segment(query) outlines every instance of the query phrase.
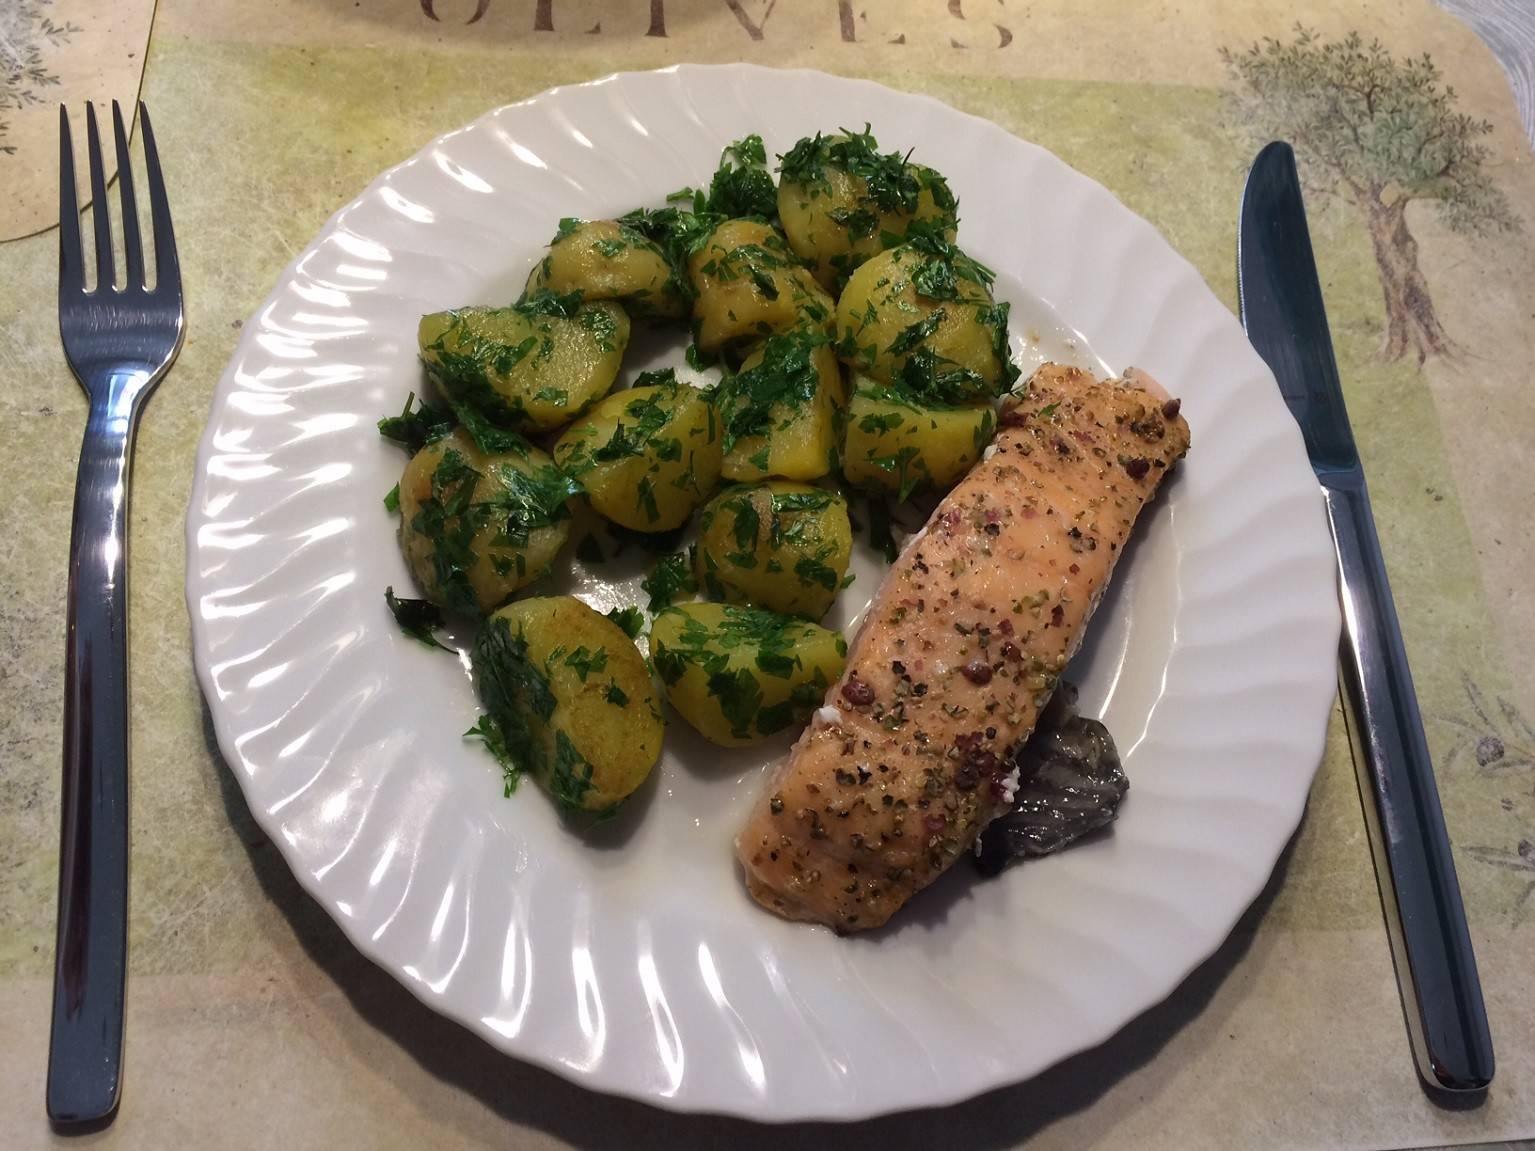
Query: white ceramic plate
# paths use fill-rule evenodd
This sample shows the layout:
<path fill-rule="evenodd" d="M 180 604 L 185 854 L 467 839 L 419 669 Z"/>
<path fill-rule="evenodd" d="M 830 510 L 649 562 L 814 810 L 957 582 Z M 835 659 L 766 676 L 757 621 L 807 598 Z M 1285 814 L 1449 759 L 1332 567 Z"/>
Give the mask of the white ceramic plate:
<path fill-rule="evenodd" d="M 188 590 L 197 666 L 223 749 L 255 814 L 303 882 L 361 949 L 427 1002 L 499 1048 L 588 1085 L 678 1109 L 728 1112 L 765 1120 L 849 1118 L 958 1100 L 1023 1078 L 1104 1038 L 1161 998 L 1218 945 L 1264 883 L 1299 818 L 1323 743 L 1338 623 L 1331 553 L 1316 487 L 1270 374 L 1196 272 L 1144 221 L 1046 151 L 930 99 L 827 75 L 732 66 L 613 76 L 494 111 L 385 174 L 327 224 L 249 324 L 215 394 L 190 509 Z M 877 934 L 846 939 L 770 917 L 744 896 L 729 847 L 766 765 L 785 744 L 726 755 L 672 722 L 661 767 L 621 820 L 589 841 L 567 829 L 534 786 L 503 800 L 498 769 L 480 748 L 459 738 L 478 712 L 462 667 L 400 635 L 381 602 L 384 585 L 410 586 L 382 500 L 404 459 L 373 427 L 420 384 L 414 335 L 418 315 L 452 305 L 510 300 L 561 216 L 606 217 L 708 179 L 726 142 L 755 131 L 777 152 L 814 130 L 869 121 L 886 148 L 906 148 L 947 174 L 961 201 L 961 244 L 998 271 L 999 295 L 1014 302 L 1013 350 L 1026 369 L 1044 357 L 1150 371 L 1183 398 L 1195 446 L 1143 523 L 1071 675 L 1117 737 L 1134 787 L 1112 834 L 980 883 L 964 863 Z M 571 573 L 566 583 L 603 608 L 630 599 L 633 569 Z M 878 572 L 865 556 L 841 608 L 847 623 L 873 593 Z M 640 350 L 629 366 L 680 359 L 678 347 Z"/>

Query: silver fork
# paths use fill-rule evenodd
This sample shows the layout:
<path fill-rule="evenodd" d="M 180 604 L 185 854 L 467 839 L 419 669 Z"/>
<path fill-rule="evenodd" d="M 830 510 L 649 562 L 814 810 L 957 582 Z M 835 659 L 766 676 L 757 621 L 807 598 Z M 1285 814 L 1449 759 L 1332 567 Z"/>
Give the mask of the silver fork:
<path fill-rule="evenodd" d="M 147 108 L 139 107 L 153 237 L 155 283 L 148 287 L 124 120 L 116 101 L 112 104 L 122 222 L 125 286 L 117 287 L 103 165 L 94 107 L 86 104 L 96 274 L 94 287 L 87 291 L 68 111 L 60 108 L 59 323 L 65 356 L 90 401 L 76 484 L 70 551 L 59 898 L 47 1108 L 52 1123 L 67 1128 L 106 1124 L 116 1114 L 120 1091 L 127 939 L 128 775 L 127 561 L 128 492 L 135 430 L 147 398 L 178 353 L 184 329 L 180 275 L 167 199 Z"/>

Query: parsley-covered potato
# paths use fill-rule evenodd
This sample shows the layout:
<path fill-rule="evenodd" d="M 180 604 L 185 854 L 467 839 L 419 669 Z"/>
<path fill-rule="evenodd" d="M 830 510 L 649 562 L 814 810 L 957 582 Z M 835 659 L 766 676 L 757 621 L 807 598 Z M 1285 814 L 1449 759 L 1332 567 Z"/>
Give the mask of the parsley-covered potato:
<path fill-rule="evenodd" d="M 582 483 L 593 507 L 610 521 L 641 532 L 669 531 L 686 522 L 695 507 L 711 494 L 719 479 L 722 458 L 720 430 L 713 407 L 702 391 L 678 382 L 672 369 L 642 374 L 634 387 L 607 397 L 561 437 L 552 450 L 559 466 Z"/>
<path fill-rule="evenodd" d="M 542 288 L 557 293 L 581 291 L 586 302 L 609 300 L 619 302 L 631 317 L 647 320 L 685 319 L 689 314 L 691 300 L 662 249 L 635 229 L 615 220 L 584 221 L 564 218 L 546 256 L 532 270 L 524 293 L 530 298 Z"/>
<path fill-rule="evenodd" d="M 578 417 L 613 386 L 630 336 L 630 322 L 622 307 L 612 302 L 582 303 L 578 292 L 560 296 L 542 291 L 509 308 L 470 307 L 423 316 L 418 329 L 420 353 L 428 373 L 452 402 L 472 407 L 495 424 L 527 433 L 555 430 Z"/>
<path fill-rule="evenodd" d="M 845 424 L 845 436 L 841 458 L 843 476 L 854 486 L 894 492 L 901 501 L 917 489 L 945 489 L 961 478 L 978 459 L 995 432 L 996 414 L 990 403 L 954 406 L 917 402 L 901 389 L 887 389 L 862 376 L 855 376 Z"/>
<path fill-rule="evenodd" d="M 836 352 L 844 363 L 886 385 L 900 384 L 920 400 L 944 403 L 965 403 L 994 398 L 1014 382 L 1020 372 L 1011 362 L 1008 340 L 1008 304 L 994 302 L 990 290 L 992 274 L 951 245 L 933 236 L 918 236 L 906 244 L 870 258 L 852 275 L 838 302 L 836 318 Z"/>
<path fill-rule="evenodd" d="M 710 596 L 733 603 L 747 603 L 785 614 L 821 619 L 841 587 L 851 556 L 851 530 L 845 498 L 834 491 L 782 480 L 732 487 L 715 497 L 702 511 L 696 551 L 697 581 Z"/>
<path fill-rule="evenodd" d="M 832 320 L 833 301 L 790 249 L 783 235 L 770 225 L 753 219 L 733 219 L 720 223 L 689 257 L 689 271 L 697 294 L 693 306 L 695 341 L 700 350 L 711 355 L 762 339 L 766 335 L 804 325 L 826 329 Z"/>
<path fill-rule="evenodd" d="M 723 379 L 716 400 L 723 429 L 724 462 L 721 473 L 729 480 L 743 481 L 775 476 L 807 481 L 825 475 L 835 467 L 842 407 L 845 397 L 841 368 L 823 333 L 817 328 L 801 328 L 770 337 L 746 358 L 740 371 Z"/>
<path fill-rule="evenodd" d="M 759 609 L 716 603 L 691 603 L 668 608 L 655 616 L 650 633 L 651 657 L 669 702 L 688 723 L 712 742 L 725 746 L 745 746 L 804 723 L 823 700 L 827 689 L 842 674 L 847 647 L 840 634 L 805 621 Z"/>
<path fill-rule="evenodd" d="M 556 596 L 518 600 L 484 621 L 475 640 L 473 659 L 480 697 L 515 768 L 530 771 L 564 810 L 599 814 L 609 812 L 638 788 L 658 761 L 664 729 L 644 658 L 620 626 L 574 597 Z"/>
<path fill-rule="evenodd" d="M 788 243 L 824 286 L 837 292 L 855 269 L 870 257 L 903 241 L 914 219 L 924 221 L 948 242 L 955 238 L 957 203 L 944 178 L 931 168 L 909 163 L 901 152 L 880 154 L 874 137 L 866 132 L 802 138 L 781 160 L 777 200 L 778 211 Z"/>
<path fill-rule="evenodd" d="M 445 610 L 487 613 L 547 570 L 565 543 L 569 530 L 568 500 L 580 490 L 545 453 L 530 445 L 516 444 L 513 450 L 487 456 L 464 430 L 459 428 L 422 446 L 406 465 L 398 490 L 401 542 L 406 560 L 427 598 Z"/>

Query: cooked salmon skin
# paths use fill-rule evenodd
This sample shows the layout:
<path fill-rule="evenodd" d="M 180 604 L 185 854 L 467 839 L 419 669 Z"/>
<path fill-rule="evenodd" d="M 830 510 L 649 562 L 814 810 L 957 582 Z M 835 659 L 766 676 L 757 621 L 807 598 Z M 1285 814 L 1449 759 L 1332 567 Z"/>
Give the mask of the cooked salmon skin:
<path fill-rule="evenodd" d="M 736 842 L 747 888 L 760 904 L 786 918 L 822 923 L 845 933 L 877 927 L 967 852 L 986 823 L 1011 802 L 1008 755 L 1030 732 L 1074 650 L 1143 506 L 1189 446 L 1189 429 L 1178 408 L 1144 373 L 1102 383 L 1081 369 L 1046 363 L 1035 373 L 1025 394 L 1004 404 L 993 448 L 941 503 L 891 567 L 850 647 L 845 673 L 787 757 L 774 771 Z"/>

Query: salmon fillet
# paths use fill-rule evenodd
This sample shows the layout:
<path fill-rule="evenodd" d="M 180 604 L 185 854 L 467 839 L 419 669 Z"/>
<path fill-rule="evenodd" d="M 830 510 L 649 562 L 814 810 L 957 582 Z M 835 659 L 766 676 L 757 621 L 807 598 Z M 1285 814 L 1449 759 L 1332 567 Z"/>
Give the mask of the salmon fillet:
<path fill-rule="evenodd" d="M 786 918 L 827 924 L 842 932 L 876 928 L 970 849 L 983 826 L 1011 802 L 1008 755 L 1029 734 L 1071 656 L 1141 509 L 1189 445 L 1189 428 L 1172 401 L 1143 373 L 1103 383 L 1079 369 L 1047 363 L 1036 372 L 1025 395 L 1004 405 L 994 448 L 941 503 L 888 572 L 850 648 L 846 671 L 784 762 L 776 768 L 736 843 L 748 891 L 763 906 Z"/>

